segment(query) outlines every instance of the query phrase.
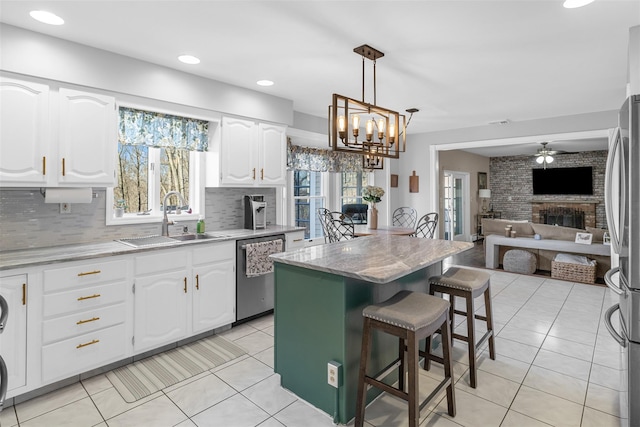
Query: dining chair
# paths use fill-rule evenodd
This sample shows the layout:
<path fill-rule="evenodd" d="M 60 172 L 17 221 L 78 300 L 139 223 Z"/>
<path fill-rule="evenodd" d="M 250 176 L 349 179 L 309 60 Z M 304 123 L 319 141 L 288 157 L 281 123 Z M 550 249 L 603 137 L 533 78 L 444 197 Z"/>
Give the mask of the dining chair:
<path fill-rule="evenodd" d="M 412 235 L 413 237 L 417 237 L 433 239 L 435 234 L 436 227 L 438 222 L 438 213 L 434 212 L 423 215 L 420 219 L 416 227 L 416 231 Z"/>
<path fill-rule="evenodd" d="M 352 219 L 340 212 L 333 212 L 325 208 L 318 208 L 318 214 L 323 230 L 326 243 L 330 243 L 354 238 L 354 232 L 355 228 Z"/>
<path fill-rule="evenodd" d="M 395 209 L 392 216 L 392 226 L 411 228 L 415 228 L 417 219 L 417 212 L 414 208 L 408 207 L 400 207 Z"/>
<path fill-rule="evenodd" d="M 334 242 L 353 239 L 355 236 L 354 232 L 355 228 L 353 220 L 349 217 L 344 215 L 340 212 L 332 212 L 333 218 L 330 224 L 330 234 L 332 237 Z"/>

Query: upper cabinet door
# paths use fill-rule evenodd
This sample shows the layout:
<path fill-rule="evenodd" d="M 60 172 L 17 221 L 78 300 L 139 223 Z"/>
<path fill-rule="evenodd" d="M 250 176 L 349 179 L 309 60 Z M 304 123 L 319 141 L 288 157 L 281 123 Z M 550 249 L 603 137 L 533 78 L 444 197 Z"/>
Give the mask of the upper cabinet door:
<path fill-rule="evenodd" d="M 50 143 L 49 112 L 49 87 L 45 85 L 11 79 L 2 77 L 0 81 L 0 157 L 0 186 L 24 187 L 29 186 L 43 186 L 47 181 L 47 162 L 51 161 L 49 150 Z"/>
<path fill-rule="evenodd" d="M 282 185 L 286 185 L 286 127 L 277 125 L 265 124 L 261 123 L 259 126 L 259 159 L 260 177 L 259 184 L 267 186 Z"/>
<path fill-rule="evenodd" d="M 234 184 L 251 185 L 255 184 L 258 177 L 258 173 L 255 160 L 257 154 L 255 149 L 256 141 L 256 124 L 252 121 L 227 117 L 223 117 L 222 121 L 221 152 L 221 184 Z"/>
<path fill-rule="evenodd" d="M 58 158 L 58 183 L 63 186 L 67 185 L 74 186 L 85 185 L 110 187 L 115 185 L 115 168 L 117 152 L 117 117 L 114 97 L 61 88 L 59 105 L 60 115 L 58 138 L 59 153 Z"/>

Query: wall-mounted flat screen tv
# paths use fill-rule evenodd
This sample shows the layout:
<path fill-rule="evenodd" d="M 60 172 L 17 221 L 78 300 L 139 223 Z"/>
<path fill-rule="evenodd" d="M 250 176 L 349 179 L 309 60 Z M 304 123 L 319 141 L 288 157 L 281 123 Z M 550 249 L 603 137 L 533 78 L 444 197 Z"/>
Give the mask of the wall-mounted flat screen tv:
<path fill-rule="evenodd" d="M 593 186 L 592 167 L 570 167 L 568 168 L 560 168 L 532 169 L 532 173 L 533 195 L 593 195 Z"/>

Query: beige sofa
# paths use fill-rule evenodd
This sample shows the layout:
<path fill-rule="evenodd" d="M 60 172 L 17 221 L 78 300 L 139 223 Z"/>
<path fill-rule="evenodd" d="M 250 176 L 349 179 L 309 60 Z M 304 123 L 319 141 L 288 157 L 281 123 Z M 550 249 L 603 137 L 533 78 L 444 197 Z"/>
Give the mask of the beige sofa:
<path fill-rule="evenodd" d="M 517 237 L 531 238 L 533 241 L 535 233 L 540 235 L 541 239 L 546 241 L 553 240 L 567 241 L 574 242 L 577 232 L 584 232 L 593 234 L 592 244 L 602 244 L 605 230 L 588 227 L 584 230 L 573 228 L 534 223 L 526 221 L 518 221 L 502 219 L 494 219 L 484 218 L 482 221 L 482 230 L 485 237 L 493 234 L 504 236 L 506 226 L 510 224 Z M 551 271 L 551 262 L 557 253 L 566 251 L 503 246 L 499 247 L 499 263 L 501 266 L 505 252 L 513 248 L 528 250 L 536 255 L 538 270 Z M 591 254 L 587 254 L 586 256 L 597 261 L 596 276 L 601 279 L 610 268 L 611 261 L 609 256 Z"/>

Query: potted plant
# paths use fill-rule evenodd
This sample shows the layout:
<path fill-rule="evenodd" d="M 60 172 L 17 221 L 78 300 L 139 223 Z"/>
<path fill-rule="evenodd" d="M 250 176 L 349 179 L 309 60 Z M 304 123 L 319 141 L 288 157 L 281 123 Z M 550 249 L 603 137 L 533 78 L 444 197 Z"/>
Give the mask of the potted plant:
<path fill-rule="evenodd" d="M 369 203 L 370 206 L 368 210 L 367 220 L 368 228 L 371 229 L 377 229 L 377 225 L 378 213 L 375 204 L 381 201 L 381 197 L 384 195 L 384 190 L 380 187 L 367 185 L 362 191 L 362 198 Z"/>
<path fill-rule="evenodd" d="M 119 199 L 115 202 L 114 207 L 114 214 L 116 218 L 124 217 L 123 216 L 125 211 L 126 205 L 124 199 Z"/>

